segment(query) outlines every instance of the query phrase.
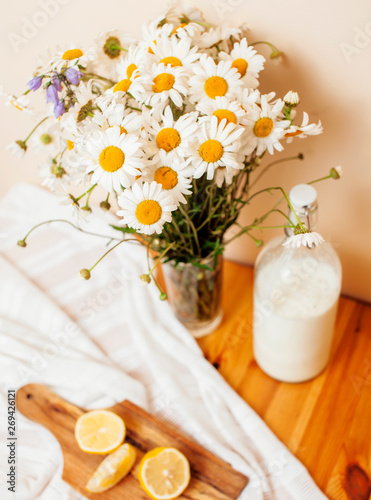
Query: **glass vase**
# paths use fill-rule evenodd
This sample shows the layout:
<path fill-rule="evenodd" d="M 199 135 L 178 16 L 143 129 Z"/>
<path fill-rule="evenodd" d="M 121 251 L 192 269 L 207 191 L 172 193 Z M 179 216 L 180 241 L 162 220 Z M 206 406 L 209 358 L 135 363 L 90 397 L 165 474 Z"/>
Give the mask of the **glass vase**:
<path fill-rule="evenodd" d="M 176 316 L 196 339 L 212 333 L 220 324 L 222 319 L 221 295 L 223 259 L 221 255 L 215 259 L 213 256 L 199 261 L 199 266 L 189 263 L 178 263 L 176 266 L 174 261 L 170 261 L 162 265 L 163 271 L 169 302 L 173 309 Z"/>

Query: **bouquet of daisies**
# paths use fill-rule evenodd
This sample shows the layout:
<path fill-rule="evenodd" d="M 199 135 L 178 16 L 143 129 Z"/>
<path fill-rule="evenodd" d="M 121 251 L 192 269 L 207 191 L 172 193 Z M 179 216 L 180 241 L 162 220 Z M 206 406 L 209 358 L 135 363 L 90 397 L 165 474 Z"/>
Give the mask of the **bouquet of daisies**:
<path fill-rule="evenodd" d="M 46 152 L 40 171 L 44 185 L 57 193 L 62 192 L 77 214 L 85 216 L 91 212 L 89 201 L 93 190 L 103 191 L 100 209 L 115 211 L 120 219 L 116 227 L 124 233 L 137 233 L 139 241 L 148 246 L 160 260 L 197 264 L 207 257 L 220 255 L 229 241 L 245 233 L 260 243 L 252 233 L 276 207 L 243 228 L 238 224 L 238 217 L 242 209 L 257 193 L 250 193 L 250 178 L 252 173 L 261 167 L 262 157 L 283 151 L 283 142 L 322 133 L 321 123 L 309 123 L 308 115 L 304 112 L 301 124 L 293 124 L 299 99 L 296 93 L 291 91 L 282 99 L 276 97 L 274 92 L 262 95 L 257 89 L 265 60 L 248 41 L 246 27 L 232 28 L 225 26 L 213 27 L 207 24 L 199 11 L 188 5 L 177 5 L 144 27 L 142 40 L 137 40 L 119 30 L 101 34 L 92 47 L 68 46 L 48 56 L 48 60 L 40 63 L 28 85 L 27 91 L 20 97 L 6 96 L 9 103 L 38 117 L 38 122 L 26 139 L 14 142 L 9 148 L 22 155 L 30 146 Z M 34 91 L 45 95 L 45 109 L 31 110 L 28 98 Z M 269 43 L 272 58 L 280 57 L 280 52 Z M 224 234 L 234 225 L 235 231 L 228 241 Z M 288 199 L 283 188 L 269 188 L 260 191 L 278 189 Z M 90 270 L 84 270 L 83 277 L 90 278 Z M 298 218 L 298 229 L 304 230 Z M 294 225 L 287 218 L 285 224 Z M 25 246 L 25 238 L 18 243 Z"/>

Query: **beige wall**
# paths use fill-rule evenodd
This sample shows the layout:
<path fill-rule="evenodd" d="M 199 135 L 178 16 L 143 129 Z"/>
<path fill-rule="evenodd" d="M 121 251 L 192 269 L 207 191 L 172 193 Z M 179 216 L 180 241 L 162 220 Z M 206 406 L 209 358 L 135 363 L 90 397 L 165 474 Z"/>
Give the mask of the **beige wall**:
<path fill-rule="evenodd" d="M 303 110 L 307 110 L 314 121 L 321 118 L 325 131 L 323 135 L 288 145 L 284 154 L 290 156 L 300 151 L 305 154 L 305 161 L 276 166 L 259 185 L 282 185 L 289 190 L 294 184 L 325 175 L 330 167 L 342 164 L 345 174 L 341 181 L 326 181 L 318 186 L 320 207 L 320 232 L 336 246 L 343 263 L 345 293 L 371 301 L 371 259 L 370 200 L 371 174 L 370 148 L 371 138 L 370 114 L 371 48 L 371 6 L 369 0 L 315 0 L 304 2 L 293 0 L 200 0 L 196 2 L 211 22 L 218 23 L 222 19 L 232 23 L 247 22 L 251 29 L 250 41 L 266 38 L 278 45 L 286 54 L 284 64 L 277 66 L 269 62 L 261 80 L 262 91 L 276 90 L 281 96 L 289 89 L 298 91 L 301 97 Z M 98 31 L 119 26 L 139 35 L 141 23 L 150 20 L 161 11 L 167 2 L 163 0 L 111 0 L 104 2 L 99 0 L 23 0 L 12 2 L 1 0 L 2 12 L 0 19 L 0 81 L 6 89 L 19 94 L 32 71 L 35 57 L 44 51 L 45 44 L 53 45 L 70 41 L 89 43 Z M 38 182 L 35 156 L 20 161 L 4 149 L 9 142 L 24 135 L 29 127 L 28 119 L 13 109 L 0 107 L 1 125 L 0 143 L 1 195 L 13 184 L 20 181 Z M 253 263 L 257 251 L 247 237 L 239 240 L 229 248 L 227 256 L 236 260 Z M 271 199 L 267 196 L 246 210 L 243 217 L 246 222 L 261 212 Z M 274 236 L 274 231 L 268 231 L 263 237 L 267 240 Z M 49 5 L 49 14 L 45 14 L 45 5 Z M 260 47 L 261 51 L 267 55 L 267 51 Z"/>

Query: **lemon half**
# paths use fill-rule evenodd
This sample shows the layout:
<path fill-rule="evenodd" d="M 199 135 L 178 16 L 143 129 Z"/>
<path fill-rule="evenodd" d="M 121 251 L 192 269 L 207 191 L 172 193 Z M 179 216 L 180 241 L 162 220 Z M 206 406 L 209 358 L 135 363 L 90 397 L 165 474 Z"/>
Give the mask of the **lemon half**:
<path fill-rule="evenodd" d="M 169 448 L 161 447 L 155 449 L 144 455 L 140 464 L 138 476 L 141 485 L 144 491 L 154 500 L 171 500 L 180 496 L 188 486 L 191 476 L 189 463 L 186 457 L 175 448 Z"/>
<path fill-rule="evenodd" d="M 114 413 L 106 410 L 95 410 L 83 414 L 78 419 L 75 426 L 75 435 L 79 448 L 86 452 L 96 454 L 107 454 L 118 448 L 123 442 L 125 438 L 126 432 L 125 424 L 121 417 Z"/>

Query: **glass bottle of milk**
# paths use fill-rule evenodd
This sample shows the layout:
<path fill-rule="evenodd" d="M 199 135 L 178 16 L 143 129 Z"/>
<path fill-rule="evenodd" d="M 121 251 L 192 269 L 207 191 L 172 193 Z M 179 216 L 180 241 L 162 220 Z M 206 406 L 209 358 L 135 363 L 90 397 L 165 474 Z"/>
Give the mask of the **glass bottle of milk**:
<path fill-rule="evenodd" d="M 253 346 L 255 359 L 260 367 L 270 376 L 283 382 L 301 382 L 311 379 L 323 371 L 329 360 L 334 331 L 338 301 L 341 289 L 341 265 L 336 252 L 328 242 L 309 248 L 303 245 L 298 248 L 284 247 L 283 243 L 293 234 L 292 228 L 285 228 L 285 234 L 270 241 L 258 256 L 255 267 L 254 290 Z M 318 208 L 316 191 L 311 185 L 302 184 L 294 187 L 289 194 L 290 201 L 301 222 L 310 230 L 316 230 Z M 293 223 L 298 223 L 294 215 L 290 210 L 289 216 Z"/>

